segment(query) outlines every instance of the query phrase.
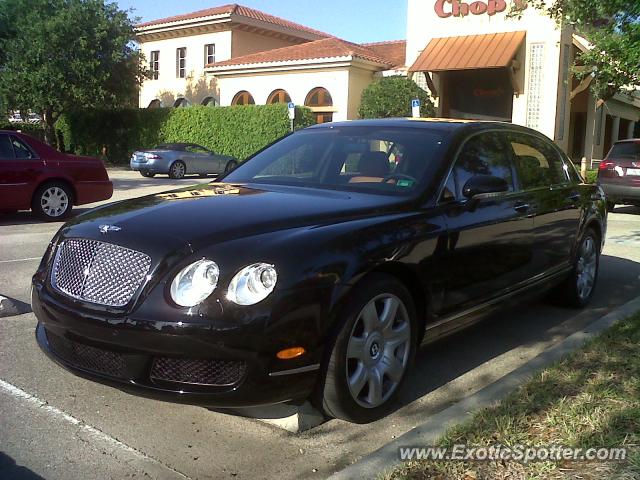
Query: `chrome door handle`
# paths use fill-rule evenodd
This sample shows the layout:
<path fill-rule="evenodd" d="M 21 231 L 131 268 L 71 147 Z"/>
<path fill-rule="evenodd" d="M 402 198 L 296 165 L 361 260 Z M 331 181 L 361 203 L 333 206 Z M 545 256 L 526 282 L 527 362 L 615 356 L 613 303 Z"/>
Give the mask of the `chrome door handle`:
<path fill-rule="evenodd" d="M 529 211 L 530 207 L 530 204 L 526 203 L 518 203 L 514 208 L 514 210 L 520 213 L 524 213 Z"/>

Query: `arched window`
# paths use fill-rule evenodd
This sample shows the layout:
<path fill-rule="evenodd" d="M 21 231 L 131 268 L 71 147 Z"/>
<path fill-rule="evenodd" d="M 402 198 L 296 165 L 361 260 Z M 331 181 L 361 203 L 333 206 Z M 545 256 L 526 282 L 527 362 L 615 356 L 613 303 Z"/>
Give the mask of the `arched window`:
<path fill-rule="evenodd" d="M 325 88 L 319 87 L 310 91 L 306 98 L 305 105 L 311 108 L 316 118 L 316 123 L 322 123 L 331 122 L 333 119 L 333 108 L 329 108 L 333 106 L 333 101 L 329 92 Z"/>
<path fill-rule="evenodd" d="M 246 91 L 242 91 L 237 93 L 234 97 L 232 101 L 232 105 L 255 105 L 255 101 L 251 94 Z"/>
<path fill-rule="evenodd" d="M 281 89 L 277 89 L 270 94 L 267 101 L 267 104 L 272 104 L 287 103 L 291 102 L 291 98 L 289 94 L 285 90 Z"/>
<path fill-rule="evenodd" d="M 219 104 L 216 98 L 209 96 L 211 97 L 207 97 L 202 101 L 202 105 L 204 106 L 208 106 L 213 107 L 220 105 Z"/>
<path fill-rule="evenodd" d="M 160 108 L 162 107 L 162 104 L 160 100 L 158 99 L 153 99 L 149 104 L 147 108 L 151 109 Z"/>
<path fill-rule="evenodd" d="M 172 105 L 176 108 L 182 108 L 187 107 L 191 104 L 190 103 L 186 98 L 178 98 L 174 103 L 174 105 Z"/>

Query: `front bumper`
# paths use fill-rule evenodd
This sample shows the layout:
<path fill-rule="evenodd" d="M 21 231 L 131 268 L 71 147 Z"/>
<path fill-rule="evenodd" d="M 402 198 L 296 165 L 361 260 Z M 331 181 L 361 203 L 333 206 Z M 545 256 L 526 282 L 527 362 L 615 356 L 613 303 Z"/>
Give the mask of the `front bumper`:
<path fill-rule="evenodd" d="M 230 331 L 216 331 L 209 322 L 192 323 L 176 321 L 171 323 L 164 321 L 145 320 L 126 315 L 120 316 L 92 313 L 72 305 L 46 285 L 34 279 L 32 298 L 32 308 L 38 320 L 36 339 L 41 349 L 54 361 L 79 376 L 138 395 L 166 401 L 213 407 L 239 407 L 265 405 L 301 400 L 309 396 L 315 385 L 319 366 L 320 348 L 286 364 L 276 359 L 261 322 L 248 322 Z M 205 369 L 207 378 L 221 379 L 212 383 L 203 384 L 191 373 Z M 160 361 L 174 365 L 162 369 L 159 376 L 157 367 Z M 176 362 L 185 362 L 176 375 Z"/>

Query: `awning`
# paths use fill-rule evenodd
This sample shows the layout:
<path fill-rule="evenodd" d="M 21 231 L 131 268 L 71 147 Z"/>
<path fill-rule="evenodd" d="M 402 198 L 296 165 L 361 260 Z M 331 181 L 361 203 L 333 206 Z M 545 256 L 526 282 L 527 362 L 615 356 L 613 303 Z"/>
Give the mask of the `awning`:
<path fill-rule="evenodd" d="M 526 36 L 526 32 L 522 31 L 515 32 L 438 38 L 433 38 L 412 66 L 409 72 L 431 72 L 474 69 L 497 68 L 510 66 Z"/>

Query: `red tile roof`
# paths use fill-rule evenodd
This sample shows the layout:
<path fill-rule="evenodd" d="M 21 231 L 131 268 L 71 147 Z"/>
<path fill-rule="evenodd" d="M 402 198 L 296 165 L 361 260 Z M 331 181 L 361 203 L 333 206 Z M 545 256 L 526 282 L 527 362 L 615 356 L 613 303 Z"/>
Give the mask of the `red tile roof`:
<path fill-rule="evenodd" d="M 173 16 L 139 24 L 135 28 L 140 28 L 166 24 L 189 20 L 195 20 L 201 18 L 213 16 L 230 15 L 265 22 L 294 31 L 315 35 L 322 37 L 331 37 L 331 35 L 282 18 L 267 14 L 258 10 L 235 4 L 227 5 L 205 9 L 185 14 Z"/>
<path fill-rule="evenodd" d="M 391 61 L 394 67 L 398 68 L 405 67 L 406 63 L 406 40 L 397 40 L 395 41 L 390 41 L 362 44 L 362 46 L 377 53 L 380 56 Z"/>
<path fill-rule="evenodd" d="M 387 67 L 393 67 L 393 61 L 379 55 L 372 49 L 336 38 L 328 38 L 296 45 L 247 55 L 216 63 L 208 66 L 214 67 L 250 65 L 254 64 L 318 59 L 351 56 L 378 63 Z"/>

